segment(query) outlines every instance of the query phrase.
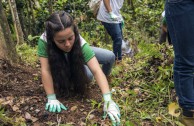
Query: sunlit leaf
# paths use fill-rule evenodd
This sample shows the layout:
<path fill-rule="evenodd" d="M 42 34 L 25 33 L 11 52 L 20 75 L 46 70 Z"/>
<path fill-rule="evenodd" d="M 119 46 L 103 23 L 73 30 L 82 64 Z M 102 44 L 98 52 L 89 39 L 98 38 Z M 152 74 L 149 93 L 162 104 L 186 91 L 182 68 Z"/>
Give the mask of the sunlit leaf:
<path fill-rule="evenodd" d="M 176 113 L 176 110 L 179 109 L 179 105 L 176 103 L 170 103 L 168 106 L 168 110 L 170 115 L 177 117 L 180 115 L 180 112 Z"/>

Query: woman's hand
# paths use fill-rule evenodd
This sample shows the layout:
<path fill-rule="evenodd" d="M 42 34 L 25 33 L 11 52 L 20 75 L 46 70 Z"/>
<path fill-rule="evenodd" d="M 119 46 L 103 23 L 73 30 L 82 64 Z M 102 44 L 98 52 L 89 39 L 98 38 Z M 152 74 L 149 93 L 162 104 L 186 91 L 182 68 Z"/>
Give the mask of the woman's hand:
<path fill-rule="evenodd" d="M 67 108 L 60 102 L 56 99 L 56 95 L 55 94 L 51 94 L 47 96 L 48 100 L 48 102 L 46 104 L 45 109 L 49 111 L 50 112 L 61 112 L 61 110 L 67 110 Z"/>
<path fill-rule="evenodd" d="M 106 93 L 108 94 L 103 94 L 104 102 L 105 100 L 104 105 L 104 109 L 103 107 L 104 112 L 104 116 L 106 119 L 107 115 L 110 117 L 110 118 L 112 122 L 112 125 L 115 126 L 119 126 L 120 124 L 120 119 L 121 115 L 120 114 L 120 110 L 118 106 L 111 98 L 111 93 Z"/>

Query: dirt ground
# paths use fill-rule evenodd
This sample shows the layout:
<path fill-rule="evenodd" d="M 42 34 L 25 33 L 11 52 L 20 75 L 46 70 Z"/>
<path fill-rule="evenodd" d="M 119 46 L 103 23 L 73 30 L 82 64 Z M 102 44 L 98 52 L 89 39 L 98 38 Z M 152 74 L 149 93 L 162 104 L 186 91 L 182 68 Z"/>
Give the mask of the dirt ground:
<path fill-rule="evenodd" d="M 43 86 L 41 82 L 40 69 L 40 65 L 36 65 L 34 68 L 30 66 L 22 64 L 24 63 L 14 65 L 10 65 L 6 60 L 0 60 L 0 104 L 2 104 L 5 109 L 5 114 L 13 119 L 19 119 L 24 121 L 30 126 L 42 126 L 51 125 L 68 124 L 77 126 L 89 124 L 94 125 L 92 124 L 105 125 L 109 125 L 109 122 L 107 120 L 103 120 L 102 117 L 103 112 L 102 109 L 102 104 L 98 109 L 95 105 L 101 102 L 101 92 L 96 84 L 92 84 L 89 86 L 90 90 L 88 96 L 88 98 L 84 99 L 80 99 L 76 97 L 70 98 L 61 98 L 59 99 L 64 105 L 68 107 L 68 111 L 63 111 L 60 113 L 50 113 L 45 111 L 46 95 L 44 91 Z M 91 99 L 97 101 L 97 103 L 91 101 Z M 12 124 L 10 124 L 3 125 L 8 126 Z M 1 121 L 0 119 L 0 123 L 2 123 Z"/>

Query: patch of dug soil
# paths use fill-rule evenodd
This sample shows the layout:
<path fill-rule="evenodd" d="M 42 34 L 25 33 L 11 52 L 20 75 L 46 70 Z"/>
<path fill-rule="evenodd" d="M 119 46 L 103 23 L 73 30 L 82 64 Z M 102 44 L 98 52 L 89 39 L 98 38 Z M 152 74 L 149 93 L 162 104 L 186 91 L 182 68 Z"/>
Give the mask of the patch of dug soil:
<path fill-rule="evenodd" d="M 41 81 L 40 74 L 40 67 L 38 64 L 36 68 L 22 64 L 11 65 L 6 61 L 0 59 L 0 103 L 5 109 L 7 116 L 15 118 L 21 117 L 28 125 L 41 126 L 45 126 L 49 124 L 49 122 L 55 125 L 60 124 L 69 124 L 77 126 L 80 125 L 85 125 L 86 121 L 90 124 L 97 124 L 101 125 L 105 123 L 110 123 L 102 119 L 102 105 L 100 109 L 96 109 L 96 106 L 92 108 L 92 103 L 90 99 L 93 99 L 98 102 L 101 102 L 101 92 L 96 84 L 91 84 L 89 88 L 90 88 L 89 95 L 88 99 L 80 99 L 75 97 L 73 98 L 61 98 L 59 99 L 62 103 L 68 107 L 68 111 L 63 111 L 60 113 L 50 113 L 44 110 L 45 104 L 47 100 Z M 0 123 L 2 123 L 1 121 L 0 119 Z"/>

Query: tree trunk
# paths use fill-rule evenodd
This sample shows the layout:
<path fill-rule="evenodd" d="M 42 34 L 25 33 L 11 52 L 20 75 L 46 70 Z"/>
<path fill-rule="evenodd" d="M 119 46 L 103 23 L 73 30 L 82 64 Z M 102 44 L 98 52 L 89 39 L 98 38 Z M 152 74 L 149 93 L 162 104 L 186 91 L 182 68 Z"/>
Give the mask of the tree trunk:
<path fill-rule="evenodd" d="M 16 0 L 16 4 L 19 18 L 21 25 L 22 31 L 23 29 L 24 39 L 27 38 L 28 34 L 28 29 L 27 31 L 28 28 L 26 24 L 27 24 L 27 20 L 29 20 L 29 18 L 27 16 L 26 17 L 24 12 L 26 8 L 24 1 L 19 1 L 21 2 L 17 1 Z M 22 7 L 21 5 L 22 3 Z"/>
<path fill-rule="evenodd" d="M 6 44 L 3 32 L 1 26 L 0 27 L 0 59 L 8 59 L 7 54 L 8 56 L 8 53 L 6 49 L 6 45 L 4 44 Z"/>
<path fill-rule="evenodd" d="M 0 23 L 0 58 L 10 60 L 8 61 L 16 62 L 17 60 L 17 56 L 16 52 L 15 45 L 13 42 L 11 38 L 11 34 L 7 19 L 4 11 L 2 5 L 2 0 L 0 0 L 0 20 L 1 18 Z"/>
<path fill-rule="evenodd" d="M 31 19 L 30 14 L 31 16 L 30 11 L 30 6 L 29 8 L 30 4 L 29 6 L 29 0 L 24 1 L 26 2 L 27 18 L 28 16 L 27 25 L 27 31 L 29 35 L 30 33 L 31 35 L 32 31 Z"/>
<path fill-rule="evenodd" d="M 16 35 L 17 39 L 17 44 L 21 44 L 24 43 L 23 32 L 21 27 L 20 22 L 18 15 L 17 9 L 16 5 L 15 0 L 8 0 L 9 2 L 10 9 L 12 14 L 12 17 L 14 25 Z"/>
<path fill-rule="evenodd" d="M 35 23 L 35 19 L 33 10 L 34 10 L 32 1 L 30 0 L 29 0 L 29 4 L 31 17 L 31 22 L 32 26 L 31 24 L 32 28 L 30 29 L 32 29 L 30 34 L 35 35 L 36 33 L 35 34 L 35 29 L 36 29 L 34 25 Z"/>
<path fill-rule="evenodd" d="M 20 10 L 19 14 L 20 12 L 20 15 L 19 15 L 21 22 L 20 21 L 23 32 L 23 38 L 27 38 L 28 34 L 27 29 L 25 23 L 26 25 L 26 20 L 24 15 L 22 14 L 23 10 Z"/>

